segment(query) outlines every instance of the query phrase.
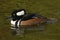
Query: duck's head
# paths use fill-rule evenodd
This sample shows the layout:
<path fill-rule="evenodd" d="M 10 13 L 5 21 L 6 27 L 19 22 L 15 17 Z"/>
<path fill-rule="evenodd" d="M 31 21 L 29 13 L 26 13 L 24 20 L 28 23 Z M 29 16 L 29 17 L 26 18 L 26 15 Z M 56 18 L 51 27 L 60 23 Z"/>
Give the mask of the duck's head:
<path fill-rule="evenodd" d="M 22 16 L 24 16 L 26 13 L 27 12 L 23 9 L 19 10 L 15 10 L 12 12 L 10 17 L 8 18 L 13 20 L 14 18 L 14 21 L 17 17 Z"/>
<path fill-rule="evenodd" d="M 26 14 L 24 13 L 26 13 L 24 9 L 20 9 L 22 10 L 16 10 L 12 12 L 12 16 L 21 16 Z"/>

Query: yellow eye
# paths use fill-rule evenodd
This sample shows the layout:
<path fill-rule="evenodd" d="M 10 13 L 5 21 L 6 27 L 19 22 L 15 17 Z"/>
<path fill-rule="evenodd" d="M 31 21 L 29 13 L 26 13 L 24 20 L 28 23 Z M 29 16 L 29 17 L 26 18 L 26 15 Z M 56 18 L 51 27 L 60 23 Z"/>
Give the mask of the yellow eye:
<path fill-rule="evenodd" d="M 15 16 L 15 14 L 12 15 Z"/>

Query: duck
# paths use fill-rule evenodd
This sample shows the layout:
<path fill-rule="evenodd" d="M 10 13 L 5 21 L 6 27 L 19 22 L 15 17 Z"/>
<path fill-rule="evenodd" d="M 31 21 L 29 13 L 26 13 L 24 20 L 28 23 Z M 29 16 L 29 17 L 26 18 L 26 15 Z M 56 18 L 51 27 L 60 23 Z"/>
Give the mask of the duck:
<path fill-rule="evenodd" d="M 18 10 L 14 10 L 11 14 L 11 19 L 12 17 L 11 22 L 11 26 L 13 26 L 13 28 L 17 28 L 21 26 L 26 26 L 24 27 L 28 26 L 29 27 L 31 25 L 35 25 L 41 23 L 39 24 L 46 22 L 47 18 L 48 17 L 45 17 L 39 14 L 31 13 L 26 13 L 26 10 L 24 9 L 20 9 Z"/>

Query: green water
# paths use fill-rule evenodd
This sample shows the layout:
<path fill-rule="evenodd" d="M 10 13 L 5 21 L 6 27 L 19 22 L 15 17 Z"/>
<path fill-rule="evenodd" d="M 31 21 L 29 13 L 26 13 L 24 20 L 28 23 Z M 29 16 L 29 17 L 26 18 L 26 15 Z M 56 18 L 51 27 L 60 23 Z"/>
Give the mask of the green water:
<path fill-rule="evenodd" d="M 9 25 L 9 20 L 6 19 L 6 17 L 8 17 L 10 13 L 14 10 L 19 9 L 24 9 L 28 12 L 26 13 L 37 13 L 47 17 L 49 18 L 52 17 L 58 18 L 56 19 L 60 20 L 60 15 L 59 14 L 55 14 L 56 12 L 60 12 L 60 0 L 0 0 L 0 40 L 60 40 L 60 21 L 56 22 L 58 23 L 46 25 L 44 26 L 46 27 L 44 31 L 26 31 L 24 37 L 22 38 L 19 36 L 15 36 L 11 35 L 10 24 Z"/>

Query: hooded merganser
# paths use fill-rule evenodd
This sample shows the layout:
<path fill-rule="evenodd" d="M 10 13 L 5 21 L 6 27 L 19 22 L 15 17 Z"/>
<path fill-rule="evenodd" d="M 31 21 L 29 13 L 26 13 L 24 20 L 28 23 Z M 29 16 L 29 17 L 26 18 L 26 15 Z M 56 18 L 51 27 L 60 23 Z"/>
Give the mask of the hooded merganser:
<path fill-rule="evenodd" d="M 11 26 L 14 26 L 14 28 L 16 24 L 18 26 L 21 25 L 31 25 L 39 23 L 47 18 L 38 14 L 26 14 L 26 11 L 23 9 L 20 10 L 17 10 L 13 11 L 11 15 L 12 19 L 11 22 Z M 21 22 L 20 20 L 21 18 Z"/>

